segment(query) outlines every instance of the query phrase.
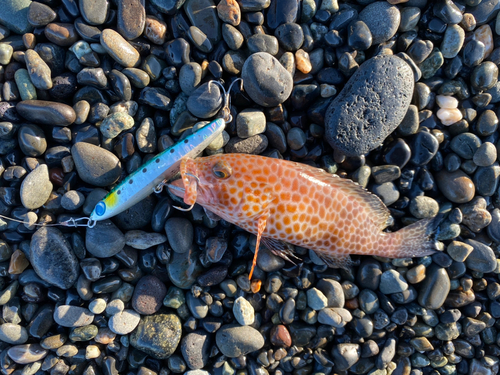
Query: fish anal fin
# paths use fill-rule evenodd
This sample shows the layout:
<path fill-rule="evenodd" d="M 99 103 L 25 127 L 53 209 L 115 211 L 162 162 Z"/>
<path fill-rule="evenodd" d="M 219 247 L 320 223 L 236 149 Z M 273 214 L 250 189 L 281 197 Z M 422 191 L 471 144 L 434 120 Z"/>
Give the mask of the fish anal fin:
<path fill-rule="evenodd" d="M 359 262 L 354 262 L 349 255 L 331 256 L 333 255 L 326 254 L 322 252 L 315 252 L 318 257 L 325 262 L 326 265 L 331 268 L 341 268 L 345 270 L 349 270 L 349 268 L 355 265 Z"/>
<path fill-rule="evenodd" d="M 387 228 L 390 212 L 379 197 L 351 180 L 342 178 L 328 173 L 322 169 L 305 166 L 297 163 L 298 167 L 296 167 L 301 169 L 301 173 L 317 180 L 318 181 L 338 188 L 346 194 L 348 198 L 354 200 L 370 213 L 369 217 L 375 225 L 379 226 L 381 230 Z"/>
<path fill-rule="evenodd" d="M 290 262 L 295 265 L 296 263 L 289 258 L 293 258 L 296 260 L 302 260 L 295 255 L 291 247 L 286 243 L 280 240 L 274 239 L 267 237 L 262 237 L 261 241 L 267 249 L 269 249 L 273 254 L 282 258 Z"/>

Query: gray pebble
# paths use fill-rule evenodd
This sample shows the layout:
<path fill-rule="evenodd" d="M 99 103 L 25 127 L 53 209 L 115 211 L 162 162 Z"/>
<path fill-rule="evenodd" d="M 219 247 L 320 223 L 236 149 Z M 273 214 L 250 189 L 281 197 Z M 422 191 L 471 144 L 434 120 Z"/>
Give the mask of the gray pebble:
<path fill-rule="evenodd" d="M 29 209 L 36 209 L 42 206 L 49 199 L 53 186 L 49 179 L 48 168 L 46 164 L 41 164 L 24 178 L 22 185 L 21 183 L 20 195 L 23 206 Z"/>
<path fill-rule="evenodd" d="M 405 279 L 400 273 L 395 270 L 388 270 L 382 274 L 379 288 L 382 293 L 387 294 L 392 294 L 400 292 L 403 292 L 408 289 L 408 285 Z"/>
<path fill-rule="evenodd" d="M 238 137 L 244 139 L 263 133 L 266 129 L 266 119 L 264 114 L 262 111 L 255 109 L 245 109 L 237 115 L 236 122 L 236 129 Z"/>
<path fill-rule="evenodd" d="M 193 239 L 194 233 L 193 227 L 190 221 L 186 219 L 182 218 L 171 218 L 166 221 L 165 227 L 165 231 L 170 245 L 173 251 L 179 253 L 185 253 L 189 251 L 192 246 Z"/>
<path fill-rule="evenodd" d="M 55 308 L 54 315 L 54 319 L 56 323 L 64 327 L 80 327 L 89 325 L 94 319 L 94 315 L 88 309 L 81 307 L 69 305 L 61 305 Z"/>

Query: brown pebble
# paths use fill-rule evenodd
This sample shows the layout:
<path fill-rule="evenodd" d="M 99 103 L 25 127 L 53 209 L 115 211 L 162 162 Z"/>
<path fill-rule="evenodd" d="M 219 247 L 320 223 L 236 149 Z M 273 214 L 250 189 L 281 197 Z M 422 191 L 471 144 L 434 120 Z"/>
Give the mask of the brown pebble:
<path fill-rule="evenodd" d="M 115 340 L 116 336 L 117 335 L 108 328 L 100 328 L 97 335 L 95 336 L 94 341 L 98 343 L 106 345 L 109 344 Z"/>
<path fill-rule="evenodd" d="M 359 308 L 359 303 L 357 297 L 350 299 L 345 301 L 345 307 L 349 309 L 355 309 Z"/>
<path fill-rule="evenodd" d="M 132 299 L 132 306 L 135 311 L 143 315 L 150 315 L 156 313 L 161 307 L 167 291 L 165 284 L 155 276 L 149 275 L 141 278 L 136 285 Z"/>
<path fill-rule="evenodd" d="M 167 27 L 166 23 L 160 20 L 155 17 L 149 15 L 146 17 L 144 35 L 152 42 L 156 44 L 160 45 L 164 44 L 166 39 L 167 33 Z"/>
<path fill-rule="evenodd" d="M 36 45 L 36 38 L 34 34 L 31 33 L 27 33 L 23 35 L 23 42 L 26 49 L 34 49 Z"/>
<path fill-rule="evenodd" d="M 405 3 L 409 1 L 410 0 L 387 0 L 388 3 L 393 5 Z"/>
<path fill-rule="evenodd" d="M 465 13 L 464 12 L 462 21 L 460 22 L 460 26 L 467 32 L 474 30 L 476 26 L 476 21 L 474 16 L 470 13 Z"/>
<path fill-rule="evenodd" d="M 440 190 L 446 198 L 455 203 L 468 203 L 474 196 L 475 192 L 475 188 L 473 183 L 469 176 L 459 169 L 459 170 L 452 172 L 442 171 L 436 175 L 436 180 Z"/>
<path fill-rule="evenodd" d="M 72 45 L 79 39 L 73 24 L 65 23 L 50 23 L 44 28 L 44 33 L 48 40 L 55 44 L 63 47 L 67 47 Z"/>
<path fill-rule="evenodd" d="M 8 272 L 9 274 L 14 275 L 21 274 L 29 265 L 30 264 L 25 255 L 20 249 L 17 249 L 11 256 Z"/>
<path fill-rule="evenodd" d="M 241 21 L 241 13 L 239 5 L 236 0 L 221 0 L 217 6 L 217 10 L 219 18 L 223 21 L 233 26 L 238 26 Z"/>
<path fill-rule="evenodd" d="M 296 66 L 297 70 L 305 74 L 309 73 L 312 69 L 312 65 L 310 61 L 309 54 L 302 49 L 300 49 L 296 51 L 295 56 Z"/>
<path fill-rule="evenodd" d="M 56 167 L 49 169 L 49 180 L 54 184 L 58 186 L 63 186 L 64 180 L 64 173 L 62 169 L 57 167 Z"/>
<path fill-rule="evenodd" d="M 271 329 L 270 338 L 271 343 L 276 346 L 289 347 L 291 346 L 292 342 L 290 334 L 287 328 L 283 325 L 276 325 Z"/>

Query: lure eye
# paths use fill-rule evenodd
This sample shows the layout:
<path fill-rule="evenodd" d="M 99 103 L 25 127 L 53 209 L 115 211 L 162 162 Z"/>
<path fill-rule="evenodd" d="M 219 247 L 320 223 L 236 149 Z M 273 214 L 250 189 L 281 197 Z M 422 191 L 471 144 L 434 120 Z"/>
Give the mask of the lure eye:
<path fill-rule="evenodd" d="M 212 170 L 215 177 L 219 179 L 226 179 L 230 177 L 232 173 L 232 170 L 230 166 L 223 162 L 219 161 L 213 166 Z"/>
<path fill-rule="evenodd" d="M 105 211 L 106 211 L 106 207 L 105 203 L 101 201 L 95 207 L 94 211 L 96 214 L 96 215 L 100 216 L 104 215 Z"/>

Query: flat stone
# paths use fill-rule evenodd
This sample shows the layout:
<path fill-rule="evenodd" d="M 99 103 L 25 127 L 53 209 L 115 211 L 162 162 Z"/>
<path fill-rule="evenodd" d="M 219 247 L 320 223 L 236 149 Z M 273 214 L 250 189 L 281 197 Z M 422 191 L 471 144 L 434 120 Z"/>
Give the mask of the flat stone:
<path fill-rule="evenodd" d="M 182 328 L 180 318 L 173 314 L 155 314 L 157 315 L 146 316 L 142 318 L 136 330 L 130 335 L 130 343 L 133 347 L 146 353 L 156 359 L 167 359 L 174 353 L 180 341 L 182 332 Z"/>
<path fill-rule="evenodd" d="M 0 23 L 4 25 L 12 31 L 18 34 L 30 33 L 33 29 L 32 25 L 29 24 L 28 19 L 29 8 L 32 2 L 31 0 L 6 0 L 2 1 L 2 5 L 0 8 Z"/>
<path fill-rule="evenodd" d="M 10 348 L 7 353 L 10 358 L 15 362 L 19 364 L 29 364 L 41 360 L 48 354 L 48 350 L 44 349 L 38 344 L 26 344 L 24 345 L 17 345 Z"/>
<path fill-rule="evenodd" d="M 184 10 L 192 25 L 198 27 L 202 32 L 206 34 L 212 45 L 216 45 L 221 40 L 221 30 L 220 21 L 217 15 L 216 6 L 212 0 L 187 0 L 184 5 Z"/>
<path fill-rule="evenodd" d="M 39 208 L 45 204 L 49 198 L 53 188 L 53 186 L 49 178 L 49 171 L 46 164 L 41 164 L 26 176 L 21 184 L 20 195 L 23 206 L 29 209 L 35 209 Z"/>
<path fill-rule="evenodd" d="M 71 106 L 62 103 L 40 100 L 26 100 L 21 102 L 17 103 L 16 108 L 17 112 L 27 120 L 38 124 L 56 126 L 67 126 L 73 124 L 76 119 L 76 115 L 75 112 Z"/>
<path fill-rule="evenodd" d="M 28 21 L 33 27 L 37 27 L 44 26 L 50 23 L 56 19 L 57 15 L 55 11 L 47 5 L 42 3 L 36 2 L 32 2 L 29 6 L 28 15 Z"/>
<path fill-rule="evenodd" d="M 207 82 L 198 87 L 190 94 L 186 104 L 189 111 L 195 116 L 199 118 L 206 119 L 213 117 L 221 109 L 223 102 L 223 98 L 221 94 L 219 86 L 211 82 Z"/>
<path fill-rule="evenodd" d="M 397 56 L 376 56 L 367 61 L 354 73 L 338 96 L 331 103 L 327 110 L 325 117 L 325 132 L 327 140 L 333 148 L 338 150 L 348 156 L 358 156 L 367 153 L 380 145 L 390 133 L 394 131 L 406 115 L 413 94 L 414 84 L 413 73 L 410 66 Z"/>
<path fill-rule="evenodd" d="M 144 32 L 146 17 L 145 4 L 145 0 L 124 0 L 118 2 L 117 27 L 118 32 L 126 39 L 131 40 L 138 38 Z"/>
<path fill-rule="evenodd" d="M 112 58 L 121 65 L 127 68 L 133 68 L 137 66 L 140 61 L 140 57 L 139 52 L 118 33 L 111 29 L 106 29 L 102 31 L 100 38 L 100 43 Z"/>
<path fill-rule="evenodd" d="M 222 326 L 217 332 L 216 337 L 216 342 L 219 349 L 224 355 L 231 358 L 235 358 L 261 349 L 264 345 L 264 339 L 259 331 L 249 326 L 242 326 L 230 324 Z"/>
<path fill-rule="evenodd" d="M 71 152 L 77 170 L 80 178 L 84 181 L 95 186 L 107 186 L 112 184 L 118 180 L 122 171 L 119 159 L 112 153 L 102 148 L 86 142 L 78 142 L 73 145 Z"/>
<path fill-rule="evenodd" d="M 498 267 L 495 255 L 492 249 L 488 246 L 480 242 L 470 239 L 466 239 L 465 243 L 473 247 L 473 251 L 469 255 L 465 261 L 465 263 L 469 269 L 480 272 L 485 273 L 492 272 Z"/>
<path fill-rule="evenodd" d="M 125 247 L 125 238 L 121 231 L 109 220 L 105 220 L 103 221 L 98 221 L 96 225 L 92 228 L 88 228 L 86 231 L 85 244 L 88 252 L 98 258 L 107 258 L 117 254 Z"/>
<path fill-rule="evenodd" d="M 35 87 L 41 90 L 47 90 L 52 88 L 53 84 L 51 78 L 51 70 L 47 64 L 40 56 L 35 50 L 28 49 L 24 55 L 27 68 L 31 81 Z"/>
<path fill-rule="evenodd" d="M 79 8 L 82 15 L 86 22 L 91 25 L 101 25 L 105 22 L 108 15 L 109 7 L 109 0 L 79 0 Z"/>
<path fill-rule="evenodd" d="M 60 230 L 52 227 L 40 227 L 33 235 L 31 239 L 29 256 L 30 262 L 38 276 L 43 280 L 50 284 L 62 289 L 69 289 L 74 285 L 78 277 L 79 271 L 79 267 L 78 260 L 71 247 Z"/>
<path fill-rule="evenodd" d="M 420 305 L 428 309 L 438 310 L 443 305 L 450 290 L 450 280 L 448 274 L 444 268 L 441 268 L 433 264 L 426 271 L 426 275 L 424 280 L 420 285 L 418 301 Z"/>
<path fill-rule="evenodd" d="M 403 292 L 408 289 L 408 285 L 406 281 L 400 273 L 394 270 L 389 270 L 384 272 L 381 276 L 381 280 L 379 288 L 382 293 L 387 294 L 391 294 L 396 293 Z"/>
<path fill-rule="evenodd" d="M 24 344 L 28 339 L 28 332 L 25 327 L 18 324 L 9 323 L 5 323 L 0 326 L 0 340 L 9 344 L 15 345 Z"/>
<path fill-rule="evenodd" d="M 69 305 L 61 305 L 55 308 L 54 315 L 54 319 L 56 323 L 64 327 L 80 327 L 89 325 L 94 319 L 94 315 L 88 309 L 81 307 Z"/>

